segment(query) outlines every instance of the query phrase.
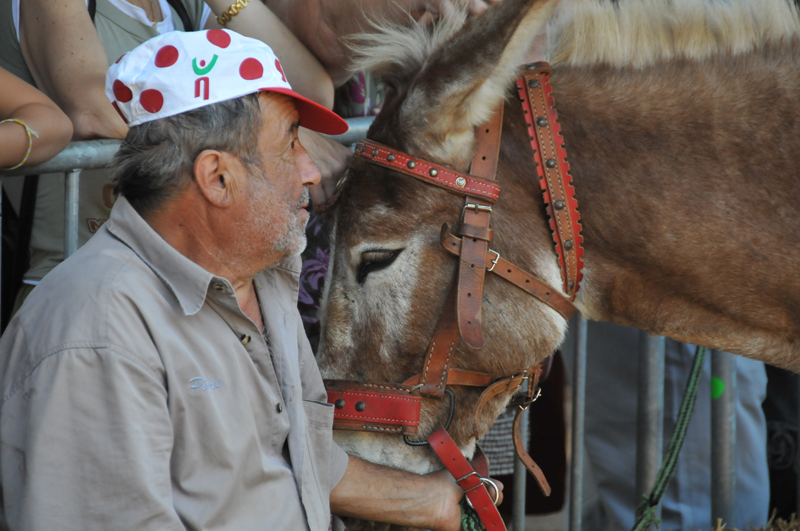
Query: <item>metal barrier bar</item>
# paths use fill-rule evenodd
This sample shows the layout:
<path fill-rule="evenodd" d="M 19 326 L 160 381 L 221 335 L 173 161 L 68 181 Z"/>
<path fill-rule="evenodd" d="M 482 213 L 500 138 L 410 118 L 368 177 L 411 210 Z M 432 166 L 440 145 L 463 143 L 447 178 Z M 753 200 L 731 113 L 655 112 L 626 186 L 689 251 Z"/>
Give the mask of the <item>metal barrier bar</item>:
<path fill-rule="evenodd" d="M 526 486 L 528 473 L 526 467 L 518 457 L 514 461 L 514 495 L 512 511 L 512 521 L 513 531 L 525 531 L 526 506 Z M 527 408 L 521 413 L 519 421 L 519 430 L 523 437 L 523 443 L 527 452 L 529 449 L 530 436 L 529 433 L 529 416 L 530 408 Z"/>
<path fill-rule="evenodd" d="M 82 141 L 72 142 L 60 153 L 50 160 L 37 166 L 20 168 L 12 171 L 0 171 L 0 176 L 17 176 L 67 172 L 77 168 L 84 170 L 108 167 L 120 145 L 122 141 L 105 139 L 101 140 Z M 374 116 L 346 119 L 350 127 L 348 131 L 341 135 L 330 136 L 330 138 L 344 145 L 348 146 L 366 137 L 367 130 L 374 120 Z"/>
<path fill-rule="evenodd" d="M 102 140 L 80 141 L 72 142 L 61 152 L 49 161 L 33 167 L 24 167 L 11 171 L 0 171 L 0 177 L 13 176 L 36 175 L 51 173 L 64 173 L 78 169 L 95 169 L 109 166 L 122 141 L 106 139 Z"/>
<path fill-rule="evenodd" d="M 642 339 L 639 351 L 638 368 L 637 452 L 636 459 L 636 491 L 635 506 L 639 505 L 644 497 L 648 495 L 653 486 L 662 460 L 663 440 L 664 380 L 665 362 L 665 338 L 660 336 L 651 336 L 645 332 L 641 332 Z M 657 510 L 656 518 L 660 519 L 661 506 Z"/>
<path fill-rule="evenodd" d="M 65 178 L 65 193 L 64 214 L 65 218 L 64 229 L 64 253 L 65 259 L 78 250 L 79 222 L 79 189 L 81 168 L 66 173 Z"/>
<path fill-rule="evenodd" d="M 711 418 L 711 441 L 712 517 L 711 528 L 716 529 L 717 519 L 721 517 L 723 524 L 734 525 L 736 512 L 735 498 L 736 488 L 736 412 L 737 400 L 736 359 L 734 355 L 722 351 L 711 350 L 711 391 L 712 395 Z"/>
<path fill-rule="evenodd" d="M 573 404 L 572 421 L 572 430 L 569 497 L 569 531 L 580 531 L 582 526 L 582 509 L 584 426 L 585 397 L 586 359 L 587 329 L 587 322 L 584 316 L 579 313 L 576 324 L 574 363 L 572 400 Z"/>

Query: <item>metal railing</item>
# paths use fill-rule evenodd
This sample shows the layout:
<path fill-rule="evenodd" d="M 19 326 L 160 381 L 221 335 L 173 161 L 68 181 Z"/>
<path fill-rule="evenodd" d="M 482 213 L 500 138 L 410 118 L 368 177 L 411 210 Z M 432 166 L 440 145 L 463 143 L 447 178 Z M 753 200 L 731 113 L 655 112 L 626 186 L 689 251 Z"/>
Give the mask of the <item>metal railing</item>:
<path fill-rule="evenodd" d="M 712 349 L 711 364 L 712 377 L 724 391 L 711 402 L 711 496 L 712 500 L 710 529 L 716 529 L 718 518 L 728 524 L 734 523 L 736 514 L 736 409 L 738 397 L 736 391 L 736 355 Z M 659 336 L 646 336 L 641 343 L 639 352 L 636 475 L 634 508 L 651 491 L 662 460 L 664 405 L 665 339 Z M 573 392 L 571 462 L 570 467 L 568 531 L 582 530 L 584 425 L 587 329 L 584 317 L 579 315 L 574 333 L 574 366 L 572 378 Z"/>
<path fill-rule="evenodd" d="M 735 358 L 730 354 L 714 351 L 712 355 L 712 370 L 714 377 L 721 379 L 728 391 L 712 403 L 712 439 L 715 443 L 712 455 L 712 513 L 714 522 L 718 516 L 726 522 L 732 522 L 735 511 L 735 464 L 736 442 L 735 432 L 736 388 Z M 662 437 L 664 364 L 664 338 L 652 337 L 644 342 L 640 353 L 636 488 L 637 496 L 649 492 L 661 462 Z M 54 158 L 41 165 L 0 173 L 1 177 L 65 172 L 65 256 L 71 255 L 78 248 L 78 207 L 80 174 L 82 170 L 108 167 L 120 145 L 118 140 L 75 141 Z M 572 531 L 580 531 L 582 503 L 587 322 L 581 315 L 577 321 L 573 390 L 572 430 L 568 529 Z M 526 483 L 525 468 L 520 464 L 514 468 L 515 498 L 513 502 L 513 528 L 517 531 L 524 529 L 525 515 Z M 350 129 L 346 134 L 330 137 L 348 147 L 364 137 L 374 117 L 347 119 Z M 528 414 L 527 410 L 522 420 L 522 429 L 526 429 Z M 0 293 L 0 299 L 10 294 Z"/>

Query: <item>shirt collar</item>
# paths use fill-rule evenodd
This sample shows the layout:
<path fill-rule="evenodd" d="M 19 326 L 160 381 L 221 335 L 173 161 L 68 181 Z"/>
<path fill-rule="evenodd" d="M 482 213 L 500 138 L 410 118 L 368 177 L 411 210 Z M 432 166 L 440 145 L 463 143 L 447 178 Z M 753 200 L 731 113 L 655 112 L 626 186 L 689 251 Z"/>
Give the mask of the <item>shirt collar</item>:
<path fill-rule="evenodd" d="M 134 209 L 124 196 L 119 196 L 115 203 L 109 220 L 105 225 L 110 233 L 120 240 L 142 259 L 169 288 L 174 294 L 186 315 L 193 315 L 201 309 L 208 293 L 209 285 L 212 281 L 229 283 L 226 280 L 215 276 L 179 252 L 162 238 Z"/>

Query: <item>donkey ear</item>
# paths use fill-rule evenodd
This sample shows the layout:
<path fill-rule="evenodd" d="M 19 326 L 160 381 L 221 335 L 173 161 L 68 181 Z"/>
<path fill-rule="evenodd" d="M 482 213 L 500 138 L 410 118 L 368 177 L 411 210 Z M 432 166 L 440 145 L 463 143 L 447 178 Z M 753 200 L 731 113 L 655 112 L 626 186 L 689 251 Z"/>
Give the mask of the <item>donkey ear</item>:
<path fill-rule="evenodd" d="M 464 170 L 469 163 L 474 142 L 474 127 L 487 121 L 495 109 L 504 99 L 508 89 L 524 60 L 532 41 L 553 13 L 558 0 L 502 0 L 478 17 L 470 19 L 461 30 L 434 51 L 410 88 L 400 113 L 400 120 L 405 131 L 413 131 L 410 140 L 421 153 Z"/>

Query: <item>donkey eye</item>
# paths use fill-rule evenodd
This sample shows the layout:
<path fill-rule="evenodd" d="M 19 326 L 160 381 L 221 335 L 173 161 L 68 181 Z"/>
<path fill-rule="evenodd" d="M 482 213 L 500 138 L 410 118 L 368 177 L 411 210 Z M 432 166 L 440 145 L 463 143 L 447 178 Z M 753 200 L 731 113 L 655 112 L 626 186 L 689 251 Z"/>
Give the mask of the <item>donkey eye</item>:
<path fill-rule="evenodd" d="M 361 253 L 361 261 L 357 269 L 357 282 L 362 285 L 367 276 L 372 272 L 384 269 L 391 265 L 402 251 L 402 249 L 396 250 L 369 250 Z"/>

